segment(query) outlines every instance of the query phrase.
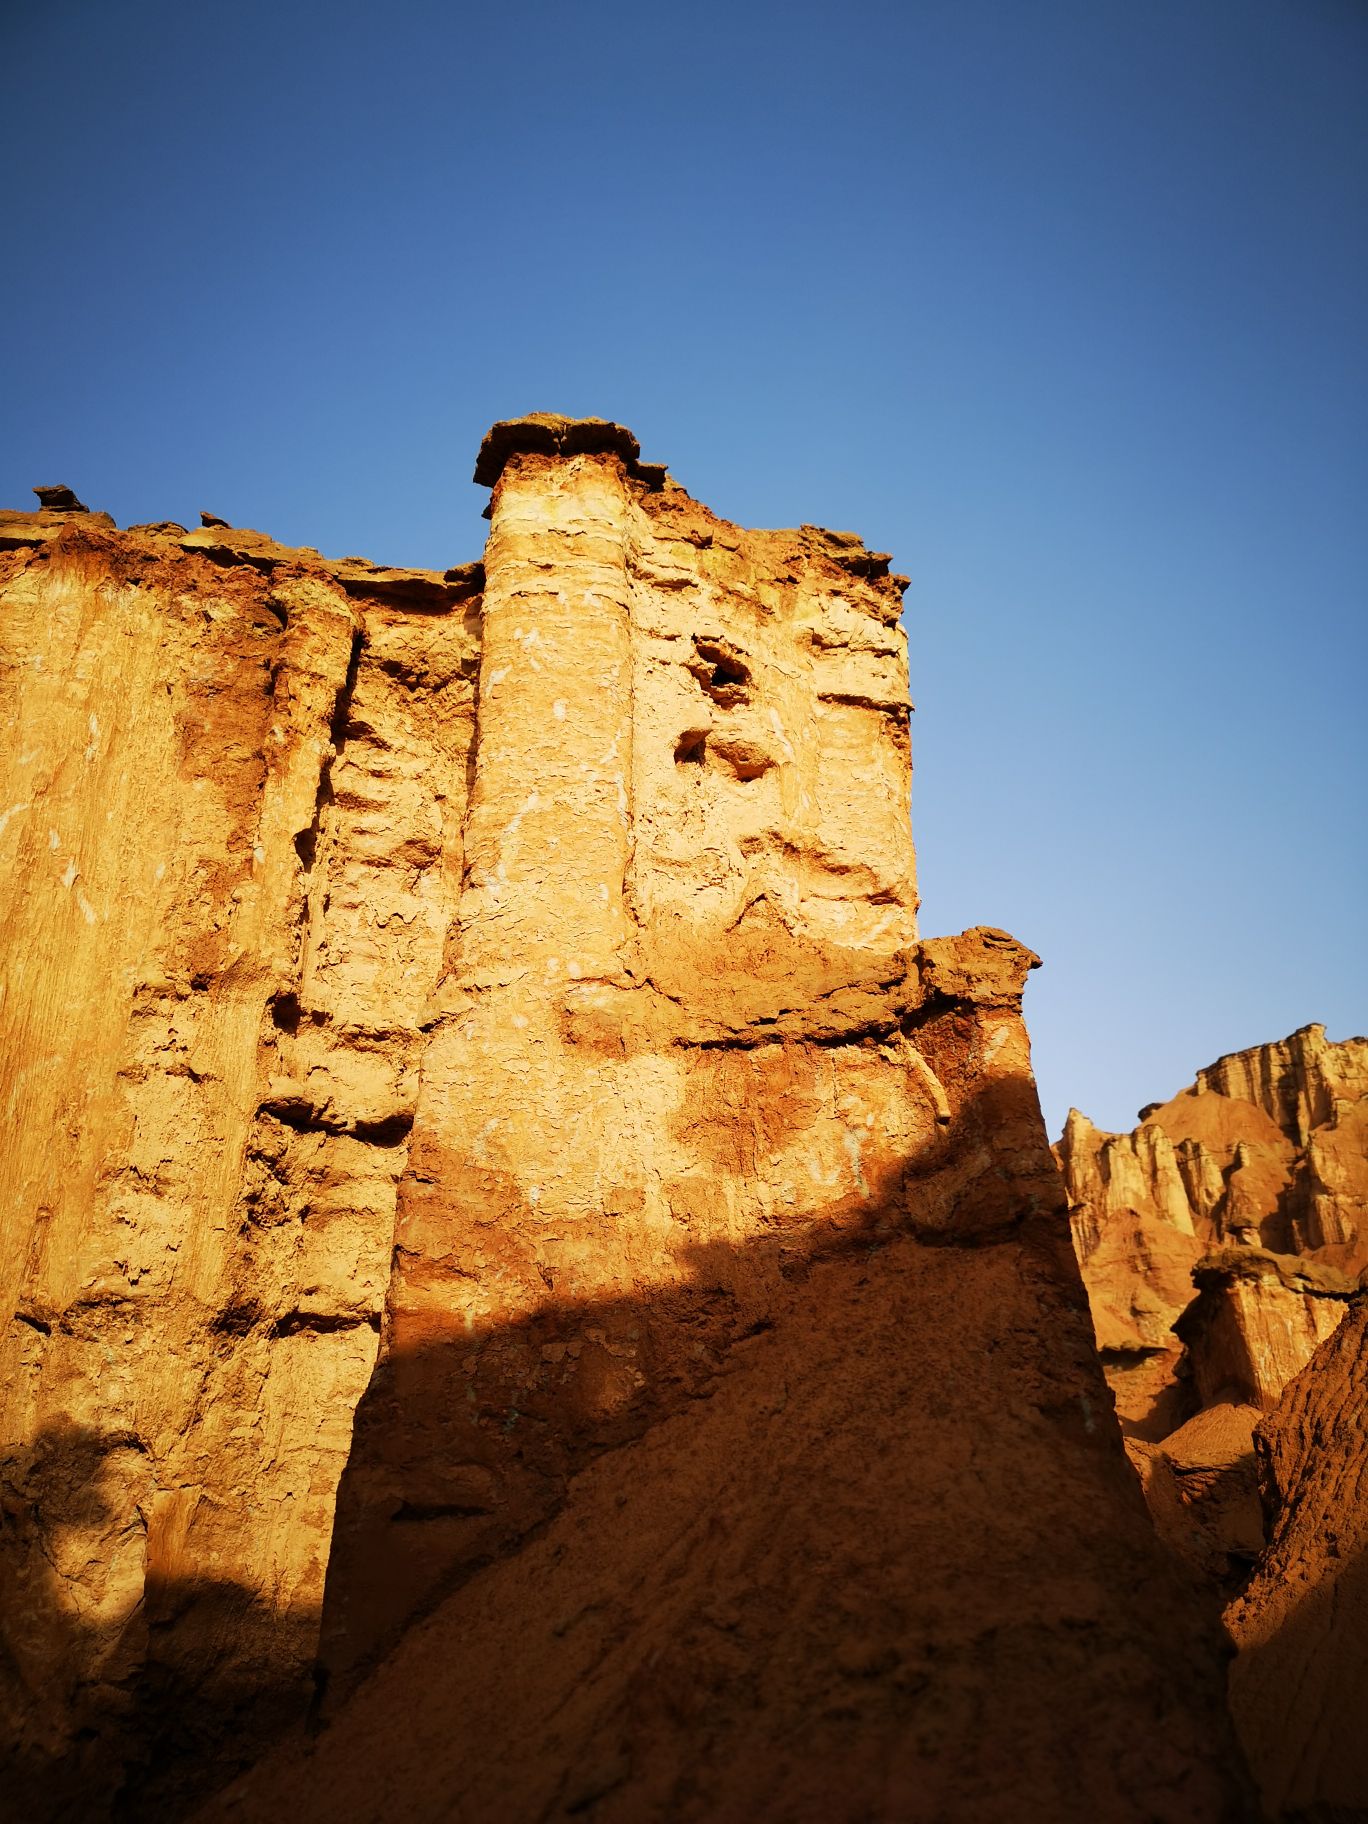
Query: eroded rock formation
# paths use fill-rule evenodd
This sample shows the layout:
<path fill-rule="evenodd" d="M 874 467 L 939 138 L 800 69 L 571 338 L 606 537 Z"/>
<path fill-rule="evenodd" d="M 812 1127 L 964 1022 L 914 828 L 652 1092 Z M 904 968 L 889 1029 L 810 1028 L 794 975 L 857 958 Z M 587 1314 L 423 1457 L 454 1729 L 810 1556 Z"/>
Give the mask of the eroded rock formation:
<path fill-rule="evenodd" d="M 1056 1151 L 1066 1184 L 1076 1248 L 1092 1308 L 1097 1339 L 1127 1435 L 1152 1441 L 1163 1438 L 1198 1408 L 1223 1398 L 1267 1409 L 1339 1319 L 1368 1256 L 1368 1039 L 1327 1042 L 1323 1026 L 1310 1025 L 1283 1041 L 1222 1058 L 1170 1101 L 1146 1108 L 1132 1134 L 1107 1134 L 1072 1109 Z M 1197 1269 L 1201 1300 L 1190 1312 Z"/>
<path fill-rule="evenodd" d="M 1363 1727 L 1368 1708 L 1368 1299 L 1358 1298 L 1352 1312 L 1289 1384 L 1275 1412 L 1263 1420 L 1255 1435 L 1272 1523 L 1270 1543 L 1243 1595 L 1228 1609 L 1227 1623 L 1240 1651 L 1231 1673 L 1231 1702 L 1236 1722 L 1272 1816 L 1291 1819 L 1356 1819 L 1368 1812 L 1368 1738 Z"/>
<path fill-rule="evenodd" d="M 1323 1028 L 1310 1025 L 1283 1042 L 1222 1058 L 1173 1101 L 1148 1108 L 1132 1135 L 1102 1135 L 1074 1110 L 1057 1150 L 1069 1194 L 1074 1239 L 1092 1304 L 1096 1334 L 1136 1468 L 1160 1536 L 1226 1603 L 1225 1620 L 1239 1651 L 1230 1679 L 1231 1706 L 1270 1817 L 1291 1824 L 1368 1817 L 1368 1768 L 1360 1722 L 1368 1707 L 1368 1454 L 1365 1425 L 1368 1373 L 1362 1274 L 1367 1255 L 1368 1040 L 1327 1043 Z"/>
<path fill-rule="evenodd" d="M 480 572 L 399 573 L 280 548 L 259 535 L 160 526 L 117 532 L 104 515 L 50 509 L 1 518 L 5 702 L 3 1075 L 6 1100 L 3 1397 L 6 1720 L 47 1795 L 59 1780 L 88 1803 L 120 1781 L 126 1751 L 156 1760 L 164 1737 L 195 1750 L 202 1728 L 226 1739 L 309 1692 L 337 1485 L 350 1445 L 352 1412 L 372 1374 L 390 1269 L 395 1200 L 416 1099 L 421 1032 L 449 939 L 473 729 Z"/>
<path fill-rule="evenodd" d="M 493 491 L 486 562 L 437 575 L 320 558 L 226 526 L 116 528 L 75 504 L 0 519 L 7 710 L 5 1091 L 18 1115 L 7 1180 L 3 1475 L 8 1720 L 33 1816 L 176 1815 L 297 1716 L 319 1672 L 323 1754 L 288 1746 L 219 1801 L 237 1816 L 415 1817 L 1169 1819 L 1242 1815 L 1243 1783 L 1220 1705 L 1217 1642 L 1156 1545 L 1113 1429 L 1032 1080 L 1019 996 L 1033 957 L 1000 931 L 917 941 L 900 581 L 851 534 L 742 531 L 690 500 L 618 425 L 539 417 L 495 427 L 476 472 Z"/>

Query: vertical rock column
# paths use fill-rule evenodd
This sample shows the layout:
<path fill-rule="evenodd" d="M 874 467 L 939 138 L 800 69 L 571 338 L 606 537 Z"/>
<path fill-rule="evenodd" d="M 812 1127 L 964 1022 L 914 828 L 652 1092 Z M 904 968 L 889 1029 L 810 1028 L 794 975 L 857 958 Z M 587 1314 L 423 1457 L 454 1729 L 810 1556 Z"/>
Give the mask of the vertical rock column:
<path fill-rule="evenodd" d="M 615 455 L 555 456 L 515 453 L 496 485 L 488 553 L 474 782 L 465 838 L 465 871 L 449 1022 L 429 1048 L 417 1144 L 435 1146 L 432 1201 L 417 1184 L 401 1225 L 401 1245 L 445 1257 L 463 1245 L 478 1251 L 478 1306 L 463 1277 L 459 1299 L 463 1323 L 508 1320 L 545 1301 L 549 1281 L 534 1261 L 540 1231 L 599 1217 L 599 1149 L 616 1141 L 616 1124 L 594 1071 L 562 1036 L 562 1005 L 570 984 L 616 977 L 627 924 L 624 883 L 628 859 L 631 668 L 626 489 Z M 480 1230 L 496 1228 L 500 1262 L 494 1272 Z"/>
<path fill-rule="evenodd" d="M 407 1174 L 400 1189 L 395 1259 L 380 1364 L 357 1420 L 352 1458 L 341 1494 L 324 1621 L 324 1661 L 342 1684 L 452 1575 L 541 1517 L 550 1487 L 537 1453 L 545 1422 L 528 1417 L 556 1309 L 596 1291 L 606 1190 L 621 1143 L 622 1109 L 603 1068 L 564 1040 L 561 1010 L 569 983 L 616 977 L 627 924 L 623 886 L 628 857 L 631 654 L 627 552 L 630 501 L 619 456 L 518 451 L 496 479 L 487 555 L 474 779 L 466 826 L 459 932 L 428 1051 Z"/>
<path fill-rule="evenodd" d="M 460 908 L 462 985 L 474 989 L 507 983 L 513 959 L 550 993 L 568 979 L 612 973 L 624 932 L 623 884 L 628 850 L 627 777 L 631 729 L 629 585 L 626 568 L 627 502 L 620 465 L 614 456 L 551 457 L 528 454 L 514 456 L 496 485 L 488 546 L 475 779 L 466 835 L 466 880 Z"/>

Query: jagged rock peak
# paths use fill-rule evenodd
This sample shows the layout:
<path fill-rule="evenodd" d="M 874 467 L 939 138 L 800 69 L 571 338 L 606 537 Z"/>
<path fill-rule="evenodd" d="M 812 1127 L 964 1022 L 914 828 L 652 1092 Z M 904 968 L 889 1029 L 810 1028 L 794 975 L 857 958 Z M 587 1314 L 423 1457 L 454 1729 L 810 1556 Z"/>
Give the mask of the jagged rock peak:
<path fill-rule="evenodd" d="M 1197 1093 L 1210 1092 L 1251 1103 L 1265 1111 L 1289 1139 L 1305 1147 L 1313 1129 L 1331 1120 L 1336 1102 L 1368 1095 L 1368 1038 L 1354 1037 L 1337 1042 L 1328 1040 L 1323 1023 L 1309 1023 L 1279 1042 L 1253 1047 L 1223 1056 L 1197 1073 L 1193 1088 Z"/>
<path fill-rule="evenodd" d="M 710 533 L 690 532 L 695 542 L 708 543 L 713 536 L 735 549 L 743 530 L 711 514 L 668 479 L 667 465 L 640 461 L 638 438 L 622 424 L 599 418 L 576 419 L 557 413 L 533 413 L 494 424 L 481 443 L 473 478 L 480 485 L 494 488 L 511 458 L 522 453 L 555 458 L 606 454 L 619 458 L 628 477 L 651 493 L 666 488 L 694 509 L 714 530 Z M 910 578 L 891 571 L 892 554 L 868 549 L 859 533 L 832 530 L 805 523 L 795 530 L 771 536 L 781 537 L 839 567 L 849 575 L 885 585 L 889 599 L 906 593 Z M 768 535 L 756 532 L 747 536 L 760 539 Z"/>

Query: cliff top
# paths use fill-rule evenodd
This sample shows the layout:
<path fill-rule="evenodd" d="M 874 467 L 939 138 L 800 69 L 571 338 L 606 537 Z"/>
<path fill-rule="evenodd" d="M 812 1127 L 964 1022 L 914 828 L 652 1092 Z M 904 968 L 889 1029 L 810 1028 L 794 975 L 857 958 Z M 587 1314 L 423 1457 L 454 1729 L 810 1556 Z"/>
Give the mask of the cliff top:
<path fill-rule="evenodd" d="M 640 442 L 627 427 L 601 418 L 573 419 L 563 414 L 538 412 L 495 423 L 483 438 L 472 477 L 478 485 L 493 487 L 510 456 L 523 451 L 562 456 L 609 453 L 619 455 L 633 475 L 659 488 L 665 482 L 665 465 L 640 463 Z"/>
<path fill-rule="evenodd" d="M 171 520 L 128 527 L 122 536 L 144 541 L 154 550 L 170 545 L 224 565 L 241 564 L 264 573 L 293 569 L 325 576 L 341 585 L 348 594 L 399 600 L 414 606 L 439 608 L 462 603 L 479 594 L 485 578 L 481 562 L 454 566 L 442 572 L 378 564 L 357 555 L 330 560 L 312 547 L 291 547 L 253 529 L 232 527 L 214 516 L 200 515 L 206 522 L 193 531 Z M 119 532 L 111 515 L 81 507 L 44 507 L 34 512 L 0 509 L 0 551 L 52 545 L 68 527 L 82 527 L 97 534 Z"/>
<path fill-rule="evenodd" d="M 472 479 L 479 485 L 493 489 L 510 457 L 523 452 L 560 457 L 606 454 L 619 456 L 628 474 L 672 514 L 691 514 L 705 521 L 704 531 L 693 542 L 737 543 L 743 530 L 696 501 L 668 476 L 666 465 L 640 461 L 640 442 L 629 428 L 605 418 L 573 418 L 560 413 L 536 412 L 494 423 L 481 442 Z M 284 546 L 263 533 L 233 526 L 215 514 L 201 512 L 201 526 L 192 532 L 170 521 L 128 527 L 130 533 L 172 541 L 224 563 L 244 563 L 265 571 L 284 564 L 328 573 L 353 593 L 423 596 L 434 604 L 465 599 L 483 587 L 483 567 L 478 561 L 437 572 L 374 564 L 364 558 L 328 559 L 310 547 Z M 752 539 L 787 539 L 852 575 L 879 585 L 889 580 L 889 621 L 897 619 L 898 600 L 908 587 L 909 577 L 891 572 L 891 554 L 869 549 L 860 534 L 803 523 L 800 527 L 746 534 Z M 47 544 L 73 523 L 115 531 L 116 523 L 109 514 L 90 510 L 65 484 L 34 488 L 42 504 L 37 512 L 0 509 L 0 549 Z"/>

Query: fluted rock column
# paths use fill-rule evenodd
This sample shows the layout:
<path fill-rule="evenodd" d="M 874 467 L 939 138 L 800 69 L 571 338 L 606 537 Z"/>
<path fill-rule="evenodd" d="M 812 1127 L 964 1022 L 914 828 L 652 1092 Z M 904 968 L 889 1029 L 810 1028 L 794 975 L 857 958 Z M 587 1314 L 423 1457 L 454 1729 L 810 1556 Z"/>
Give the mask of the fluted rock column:
<path fill-rule="evenodd" d="M 611 973 L 624 933 L 623 883 L 628 851 L 628 775 L 631 739 L 631 666 L 626 497 L 621 465 L 611 454 L 561 459 L 530 453 L 513 457 L 496 484 L 487 554 L 475 777 L 466 835 L 466 880 L 461 899 L 459 981 L 472 989 L 508 981 L 513 957 L 524 979 L 528 968 L 546 989 L 572 978 Z"/>
<path fill-rule="evenodd" d="M 524 1450 L 534 1366 L 575 1319 L 558 1314 L 596 1289 L 604 1212 L 615 1208 L 630 1122 L 606 1060 L 588 1057 L 563 1034 L 565 995 L 577 985 L 616 981 L 627 925 L 632 677 L 627 480 L 621 454 L 611 448 L 571 453 L 532 448 L 514 450 L 495 474 L 486 567 L 477 723 L 459 912 L 423 1070 L 422 1101 L 400 1203 L 381 1364 L 359 1417 L 325 1619 L 325 1659 L 341 1681 L 446 1572 L 537 1515 L 546 1497 L 535 1449 Z M 612 1408 L 636 1385 L 633 1368 L 608 1360 L 587 1397 Z"/>

